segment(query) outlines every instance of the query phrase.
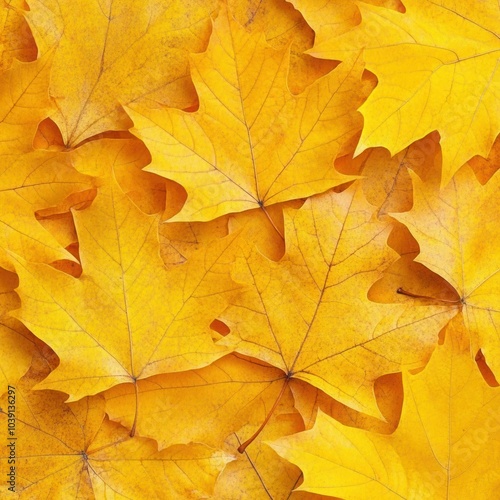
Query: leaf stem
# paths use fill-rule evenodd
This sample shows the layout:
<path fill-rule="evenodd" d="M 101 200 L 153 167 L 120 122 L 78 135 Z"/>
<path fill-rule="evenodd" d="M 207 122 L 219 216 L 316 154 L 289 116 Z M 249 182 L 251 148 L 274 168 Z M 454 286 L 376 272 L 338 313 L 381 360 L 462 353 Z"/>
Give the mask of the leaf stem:
<path fill-rule="evenodd" d="M 422 295 L 413 294 L 413 293 L 406 291 L 401 287 L 399 288 L 398 288 L 396 292 L 403 295 L 415 298 L 428 299 L 442 302 L 452 304 L 458 304 L 463 303 L 461 299 L 452 300 L 442 299 L 434 297 Z"/>
<path fill-rule="evenodd" d="M 273 414 L 279 403 L 285 391 L 285 388 L 288 386 L 290 378 L 286 378 L 286 379 L 276 400 L 273 406 L 270 411 L 261 425 L 253 435 L 242 444 L 238 448 L 238 452 L 242 454 L 250 444 L 254 441 L 264 428 L 267 424 Z"/>
<path fill-rule="evenodd" d="M 260 205 L 261 208 L 264 212 L 271 224 L 275 230 L 283 240 L 285 239 L 283 234 L 276 225 L 272 219 L 265 206 L 264 205 Z"/>
<path fill-rule="evenodd" d="M 138 403 L 139 397 L 137 380 L 134 380 L 135 396 L 136 403 L 135 406 L 135 410 L 134 421 L 132 427 L 130 431 L 130 437 L 134 437 L 135 435 L 137 425 L 138 415 Z"/>

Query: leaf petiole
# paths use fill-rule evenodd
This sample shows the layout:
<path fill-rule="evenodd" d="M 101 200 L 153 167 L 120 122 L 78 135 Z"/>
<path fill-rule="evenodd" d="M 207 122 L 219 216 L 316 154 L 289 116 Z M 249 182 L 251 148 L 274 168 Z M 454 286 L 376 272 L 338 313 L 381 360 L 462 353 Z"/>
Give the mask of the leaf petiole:
<path fill-rule="evenodd" d="M 290 378 L 287 377 L 277 398 L 274 404 L 263 422 L 252 436 L 243 443 L 238 447 L 238 452 L 242 454 L 250 444 L 254 441 L 264 428 L 267 424 L 273 414 L 279 403 L 285 391 L 285 388 L 288 386 Z"/>
<path fill-rule="evenodd" d="M 400 294 L 414 298 L 427 299 L 452 304 L 458 304 L 463 303 L 461 299 L 452 300 L 442 299 L 434 297 L 422 295 L 413 294 L 413 293 L 406 291 L 401 287 L 399 287 L 396 292 L 396 293 Z"/>

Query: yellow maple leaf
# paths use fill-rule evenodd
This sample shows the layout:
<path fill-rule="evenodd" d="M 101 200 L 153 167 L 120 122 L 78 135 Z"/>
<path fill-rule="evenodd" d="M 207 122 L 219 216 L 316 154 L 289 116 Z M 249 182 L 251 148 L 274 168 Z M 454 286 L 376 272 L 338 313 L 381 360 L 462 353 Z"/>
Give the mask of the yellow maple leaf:
<path fill-rule="evenodd" d="M 58 156 L 52 152 L 32 151 L 32 140 L 39 122 L 51 110 L 51 103 L 48 96 L 48 88 L 51 64 L 51 53 L 36 61 L 27 63 L 14 62 L 12 68 L 0 74 L 0 155 L 2 160 L 0 167 L 0 202 L 2 209 L 0 216 L 0 265 L 12 270 L 12 265 L 5 251 L 12 251 L 28 259 L 48 261 L 64 258 L 72 258 L 44 228 L 35 220 L 35 212 L 59 204 L 73 192 L 89 189 L 92 185 L 89 178 L 73 169 L 67 156 Z"/>
<path fill-rule="evenodd" d="M 404 212 L 410 210 L 412 206 L 412 184 L 408 169 L 420 174 L 423 179 L 436 171 L 436 165 L 442 161 L 439 146 L 439 138 L 435 134 L 431 134 L 425 138 L 415 142 L 393 157 L 389 159 L 385 149 L 379 148 L 372 148 L 366 151 L 368 157 L 362 171 L 365 178 L 363 182 L 364 192 L 369 202 L 376 206 L 380 207 L 378 214 L 379 216 L 393 212 Z"/>
<path fill-rule="evenodd" d="M 199 444 L 174 446 L 159 453 L 155 442 L 149 439 L 129 436 L 126 429 L 106 418 L 104 399 L 100 396 L 85 398 L 75 403 L 65 404 L 63 394 L 52 391 L 30 391 L 31 387 L 47 372 L 47 367 L 39 357 L 35 365 L 37 370 L 27 375 L 14 390 L 16 423 L 14 430 L 15 438 L 8 441 L 15 446 L 2 446 L 0 453 L 0 465 L 3 471 L 11 471 L 8 461 L 12 449 L 15 458 L 13 487 L 17 498 L 24 500 L 49 497 L 54 499 L 151 498 L 206 498 L 212 492 L 217 475 L 231 459 L 230 455 Z M 8 402 L 5 396 L 0 401 L 0 424 L 7 429 Z"/>
<path fill-rule="evenodd" d="M 206 367 L 186 372 L 158 375 L 138 382 L 138 387 L 141 409 L 136 426 L 138 435 L 154 438 L 158 443 L 160 449 L 176 444 L 186 444 L 192 442 L 203 443 L 216 448 L 221 447 L 227 435 L 237 430 L 250 421 L 260 424 L 266 418 L 265 409 L 273 404 L 281 388 L 283 376 L 282 371 L 255 360 L 246 360 L 240 355 L 228 355 Z M 135 416 L 135 388 L 128 383 L 108 389 L 104 394 L 106 401 L 106 410 L 111 419 L 129 428 L 133 427 Z M 207 433 L 206 429 L 212 429 L 212 433 Z M 170 425 L 162 425 L 167 420 Z"/>
<path fill-rule="evenodd" d="M 35 0 L 30 3 L 30 11 L 27 17 L 34 30 L 35 39 L 42 53 L 55 47 L 55 55 L 50 90 L 56 102 L 58 111 L 53 117 L 60 127 L 66 145 L 75 146 L 87 138 L 107 130 L 129 129 L 130 121 L 119 105 L 142 99 L 155 104 L 159 102 L 184 108 L 197 100 L 189 79 L 188 52 L 204 50 L 210 31 L 210 16 L 216 8 L 215 1 L 193 0 L 189 8 L 180 0 L 162 4 L 154 0 L 142 1 L 131 0 L 102 4 L 98 2 L 74 1 L 70 4 L 56 0 Z M 70 78 L 68 78 L 68 61 L 72 61 Z"/>
<path fill-rule="evenodd" d="M 448 0 L 438 1 L 405 0 L 405 13 L 361 3 L 357 3 L 363 19 L 359 26 L 337 37 L 322 41 L 310 50 L 313 55 L 343 60 L 355 51 L 364 48 L 363 56 L 367 68 L 377 76 L 379 84 L 360 109 L 365 119 L 362 135 L 357 149 L 358 153 L 369 147 L 384 146 L 394 154 L 403 149 L 416 140 L 435 130 L 440 133 L 443 152 L 443 185 L 446 185 L 459 168 L 474 155 L 487 155 L 500 129 L 500 68 L 498 60 L 500 53 L 498 30 L 500 22 L 500 10 L 496 2 L 476 2 L 471 5 Z"/>
<path fill-rule="evenodd" d="M 287 213 L 286 230 L 287 252 L 281 261 L 274 263 L 255 251 L 246 251 L 246 255 L 236 260 L 233 276 L 236 281 L 247 284 L 221 317 L 231 329 L 231 333 L 220 342 L 244 354 L 263 360 L 283 370 L 288 377 L 306 381 L 351 408 L 380 417 L 373 393 L 373 382 L 381 375 L 400 370 L 403 365 L 417 367 L 424 364 L 433 348 L 439 331 L 456 312 L 457 307 L 448 310 L 445 306 L 414 307 L 401 304 L 377 304 L 368 300 L 367 291 L 397 255 L 385 244 L 391 227 L 372 218 L 373 208 L 364 200 L 361 187 L 357 185 L 340 194 L 328 193 L 309 199 L 300 210 Z"/>
<path fill-rule="evenodd" d="M 20 278 L 21 308 L 14 314 L 61 357 L 61 365 L 40 384 L 40 388 L 56 389 L 68 393 L 73 400 L 102 391 L 119 383 L 132 383 L 155 374 L 201 367 L 224 355 L 228 349 L 214 344 L 210 334 L 209 323 L 226 307 L 223 293 L 235 287 L 229 276 L 229 265 L 232 235 L 201 250 L 184 265 L 166 271 L 158 254 L 158 242 L 156 231 L 159 216 L 148 216 L 138 210 L 110 176 L 102 180 L 98 195 L 90 207 L 74 214 L 79 241 L 83 273 L 78 280 L 47 265 L 39 265 L 18 259 L 15 265 Z"/>
<path fill-rule="evenodd" d="M 312 430 L 277 440 L 269 444 L 281 455 L 300 467 L 304 474 L 304 484 L 298 489 L 307 491 L 360 500 L 370 497 L 385 500 L 400 498 L 429 498 L 438 499 L 461 498 L 494 498 L 498 489 L 499 473 L 494 466 L 500 458 L 500 390 L 487 385 L 470 357 L 468 337 L 462 321 L 462 315 L 458 315 L 447 328 L 445 343 L 437 348 L 425 370 L 417 375 L 404 374 L 405 399 L 400 425 L 393 435 L 387 436 L 347 427 L 320 412 Z"/>
<path fill-rule="evenodd" d="M 13 483 L 18 498 L 115 498 L 183 500 L 189 498 L 320 500 L 327 494 L 347 498 L 491 498 L 500 478 L 494 466 L 499 456 L 498 382 L 500 351 L 497 332 L 500 295 L 497 210 L 498 200 L 499 6 L 491 0 L 471 3 L 448 0 L 267 0 L 98 0 L 0 0 L 0 383 L 0 425 L 17 440 L 0 450 L 0 469 L 4 475 L 0 498 Z M 281 457 L 265 442 L 285 437 L 279 442 Z M 467 160 L 479 182 L 460 166 Z M 441 142 L 445 165 L 441 184 Z"/>
<path fill-rule="evenodd" d="M 324 42 L 328 43 L 333 37 L 337 37 L 354 28 L 360 23 L 361 19 L 360 8 L 363 6 L 358 7 L 358 3 L 362 2 L 399 11 L 404 13 L 404 7 L 400 0 L 357 0 L 344 0 L 341 2 L 334 0 L 329 0 L 319 3 L 308 0 L 290 0 L 296 9 L 301 12 L 306 20 L 315 30 L 315 47 L 321 47 Z M 362 46 L 358 41 L 357 47 Z"/>
<path fill-rule="evenodd" d="M 500 134 L 496 140 L 487 158 L 484 158 L 478 155 L 471 159 L 467 164 L 471 167 L 482 184 L 485 184 L 493 175 L 496 171 L 500 169 Z"/>
<path fill-rule="evenodd" d="M 488 362 L 497 376 L 500 372 L 500 343 L 497 334 L 500 322 L 498 299 L 500 288 L 500 256 L 494 244 L 499 238 L 499 227 L 496 214 L 500 190 L 500 177 L 497 173 L 486 185 L 482 186 L 475 178 L 471 170 L 465 165 L 445 189 L 441 191 L 436 183 L 429 182 L 424 183 L 413 173 L 414 197 L 414 207 L 412 211 L 395 215 L 397 219 L 406 224 L 419 243 L 421 252 L 416 259 L 444 278 L 455 288 L 459 297 L 455 302 L 463 306 L 465 322 L 470 331 L 472 344 L 474 352 L 481 348 Z M 411 290 L 404 290 L 411 293 L 420 294 Z"/>
<path fill-rule="evenodd" d="M 315 58 L 303 52 L 312 48 L 315 36 L 314 32 L 305 21 L 300 11 L 295 9 L 292 4 L 279 0 L 253 1 L 227 0 L 227 5 L 235 20 L 243 26 L 248 32 L 264 33 L 267 42 L 275 49 L 283 49 L 290 45 L 290 63 L 287 84 L 292 94 L 300 94 L 317 79 L 329 72 L 336 66 L 335 62 L 328 60 Z M 270 18 L 274 22 L 269 22 Z"/>
<path fill-rule="evenodd" d="M 291 385 L 295 406 L 302 416 L 306 429 L 312 428 L 316 419 L 319 410 L 345 425 L 383 434 L 390 434 L 397 428 L 400 419 L 403 397 L 400 372 L 382 376 L 374 382 L 374 392 L 380 412 L 383 416 L 384 420 L 356 411 L 331 398 L 322 391 L 307 384 L 298 382 Z"/>
<path fill-rule="evenodd" d="M 205 53 L 192 56 L 192 77 L 200 97 L 200 108 L 195 114 L 176 110 L 145 109 L 137 104 L 127 107 L 135 125 L 132 131 L 144 141 L 152 153 L 152 164 L 145 169 L 179 182 L 189 193 L 184 209 L 172 221 L 205 221 L 230 213 L 261 207 L 314 194 L 350 180 L 334 170 L 332 163 L 344 144 L 354 137 L 361 127 L 360 116 L 355 110 L 363 100 L 366 86 L 361 79 L 362 65 L 359 60 L 341 65 L 296 97 L 286 88 L 289 54 L 287 49 L 276 50 L 268 46 L 260 33 L 248 33 L 227 13 L 221 12 L 216 21 L 208 49 Z"/>

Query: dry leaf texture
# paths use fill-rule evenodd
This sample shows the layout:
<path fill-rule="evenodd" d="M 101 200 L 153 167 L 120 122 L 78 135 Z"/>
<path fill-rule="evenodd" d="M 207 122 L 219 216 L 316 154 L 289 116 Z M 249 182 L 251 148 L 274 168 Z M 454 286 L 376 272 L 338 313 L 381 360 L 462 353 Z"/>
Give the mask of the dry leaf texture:
<path fill-rule="evenodd" d="M 451 0 L 172 0 L 0 0 L 0 436 L 0 498 L 179 500 L 205 498 L 234 500 L 494 499 L 499 487 L 500 272 L 499 233 L 500 8 L 497 1 L 459 2 Z"/>

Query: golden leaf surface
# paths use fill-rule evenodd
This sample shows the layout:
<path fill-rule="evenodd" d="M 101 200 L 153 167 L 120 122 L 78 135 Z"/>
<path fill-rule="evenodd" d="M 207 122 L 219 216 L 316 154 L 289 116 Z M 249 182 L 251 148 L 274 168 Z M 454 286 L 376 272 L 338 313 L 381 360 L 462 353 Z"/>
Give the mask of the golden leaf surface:
<path fill-rule="evenodd" d="M 35 41 L 43 52 L 56 47 L 50 89 L 59 110 L 53 117 L 60 128 L 66 145 L 75 146 L 87 138 L 107 130 L 121 130 L 129 128 L 130 122 L 120 105 L 143 99 L 153 104 L 162 103 L 183 108 L 192 105 L 196 98 L 189 78 L 188 53 L 204 50 L 210 31 L 210 17 L 216 7 L 216 2 L 202 0 L 182 1 L 178 0 L 164 4 L 154 1 L 75 1 L 70 4 L 60 0 L 37 0 L 31 2 L 28 20 L 34 28 Z M 68 78 L 68 60 L 72 61 L 70 78 Z"/>
<path fill-rule="evenodd" d="M 500 237 L 497 210 L 500 193 L 500 177 L 497 172 L 483 187 L 476 179 L 469 167 L 463 167 L 444 190 L 440 190 L 438 184 L 429 182 L 424 183 L 416 176 L 412 174 L 414 187 L 414 206 L 412 211 L 394 216 L 406 225 L 420 244 L 421 252 L 416 259 L 447 280 L 457 291 L 464 310 L 464 321 L 470 331 L 472 346 L 475 353 L 480 347 L 496 375 L 500 374 L 500 344 L 498 336 L 498 330 L 500 322 L 500 258 L 495 246 Z"/>
<path fill-rule="evenodd" d="M 250 32 L 264 32 L 266 40 L 275 49 L 284 48 L 290 45 L 290 64 L 287 83 L 290 90 L 293 94 L 300 94 L 317 79 L 329 72 L 336 66 L 337 62 L 315 58 L 303 52 L 312 47 L 315 35 L 313 30 L 305 21 L 300 11 L 295 9 L 292 4 L 283 0 L 251 0 L 244 2 L 237 0 L 227 0 L 227 5 L 234 18 L 238 22 Z M 268 19 L 274 20 L 271 24 Z"/>
<path fill-rule="evenodd" d="M 9 251 L 28 259 L 48 262 L 52 260 L 72 258 L 70 254 L 62 248 L 58 242 L 35 218 L 35 211 L 59 204 L 73 192 L 86 190 L 92 187 L 90 178 L 78 172 L 71 166 L 69 156 L 55 153 L 35 151 L 24 155 L 3 158 L 4 163 L 0 168 L 0 182 L 3 188 L 0 192 L 0 202 L 4 208 L 0 215 L 0 225 L 2 229 L 0 236 L 0 243 L 2 247 L 0 254 L 0 263 L 6 267 L 12 268 L 11 259 L 4 250 Z"/>
<path fill-rule="evenodd" d="M 1 498 L 177 500 L 208 498 L 225 500 L 472 499 L 494 499 L 500 484 L 498 396 L 500 376 L 498 219 L 499 207 L 499 5 L 495 0 L 459 3 L 454 0 L 87 0 L 0 0 L 0 356 Z"/>
<path fill-rule="evenodd" d="M 190 442 L 200 442 L 216 448 L 220 448 L 228 434 L 236 431 L 249 421 L 261 423 L 266 415 L 264 410 L 272 406 L 281 388 L 283 376 L 281 371 L 254 360 L 245 360 L 238 356 L 229 355 L 201 369 L 172 374 L 164 374 L 139 381 L 138 386 L 141 411 L 138 417 L 136 427 L 139 435 L 156 439 L 160 448 L 164 448 L 174 444 L 186 444 Z M 106 408 L 110 418 L 129 428 L 134 425 L 135 390 L 129 383 L 108 389 L 104 394 L 106 401 Z M 207 435 L 206 428 L 214 429 L 211 435 Z"/>
<path fill-rule="evenodd" d="M 229 276 L 229 268 L 218 262 L 230 253 L 231 241 L 225 240 L 202 250 L 187 263 L 167 272 L 159 256 L 156 229 L 159 216 L 148 216 L 138 210 L 109 175 L 103 182 L 91 207 L 74 215 L 79 240 L 83 273 L 79 280 L 46 265 L 39 265 L 18 259 L 16 269 L 20 277 L 19 292 L 23 306 L 15 315 L 40 338 L 49 344 L 61 358 L 61 364 L 39 387 L 61 390 L 69 394 L 71 400 L 102 391 L 119 383 L 130 382 L 156 374 L 201 367 L 224 355 L 228 350 L 213 343 L 210 334 L 209 323 L 226 307 L 221 294 L 235 287 Z M 191 322 L 195 317 L 197 325 Z"/>
<path fill-rule="evenodd" d="M 350 180 L 334 170 L 333 161 L 342 148 L 361 128 L 360 116 L 355 110 L 361 103 L 369 86 L 361 80 L 362 65 L 359 59 L 343 64 L 296 96 L 291 94 L 286 85 L 289 65 L 289 49 L 272 49 L 259 33 L 248 33 L 227 13 L 222 12 L 214 23 L 214 29 L 207 52 L 191 56 L 193 81 L 200 96 L 200 107 L 194 114 L 178 110 L 146 109 L 139 105 L 131 105 L 126 108 L 134 122 L 133 132 L 145 142 L 152 154 L 152 164 L 145 169 L 179 182 L 187 191 L 188 197 L 185 206 L 171 221 L 207 221 L 228 213 L 242 211 L 308 196 Z"/>
<path fill-rule="evenodd" d="M 404 374 L 405 399 L 400 425 L 393 435 L 386 436 L 344 426 L 323 413 L 319 413 L 314 429 L 274 441 L 271 445 L 278 453 L 300 467 L 304 474 L 304 484 L 298 489 L 307 491 L 359 500 L 372 497 L 382 500 L 401 498 L 415 499 L 420 498 L 448 499 L 453 498 L 493 498 L 497 491 L 500 475 L 494 465 L 500 457 L 500 390 L 487 385 L 470 356 L 467 334 L 460 314 L 447 327 L 445 343 L 437 348 L 425 370 L 417 375 Z"/>
<path fill-rule="evenodd" d="M 37 48 L 29 27 L 23 15 L 23 11 L 19 9 L 15 2 L 3 0 L 0 4 L 0 71 L 4 71 L 10 68 L 15 60 L 26 62 L 33 61 L 37 58 Z"/>
<path fill-rule="evenodd" d="M 472 5 L 451 0 L 432 1 L 405 0 L 405 13 L 362 3 L 357 3 L 362 15 L 362 23 L 340 36 L 321 41 L 310 52 L 317 56 L 343 60 L 362 48 L 366 68 L 377 76 L 380 83 L 360 109 L 365 119 L 363 130 L 357 152 L 373 146 L 384 146 L 394 154 L 436 129 L 440 134 L 443 153 L 443 185 L 447 184 L 460 167 L 474 155 L 487 156 L 500 129 L 500 68 L 499 64 L 500 48 L 498 29 L 500 22 L 500 9 L 496 2 L 476 2 Z"/>
<path fill-rule="evenodd" d="M 395 260 L 395 253 L 385 244 L 391 227 L 373 219 L 373 208 L 365 201 L 359 184 L 338 195 L 332 192 L 309 199 L 300 210 L 287 213 L 285 228 L 287 251 L 284 258 L 276 264 L 252 249 L 236 261 L 233 278 L 247 286 L 221 317 L 233 332 L 219 342 L 243 354 L 257 358 L 281 369 L 290 377 L 306 381 L 341 402 L 357 410 L 380 417 L 373 393 L 373 382 L 381 375 L 400 370 L 402 366 L 417 367 L 425 363 L 436 342 L 438 332 L 457 310 L 443 306 L 415 307 L 398 304 L 376 304 L 367 298 L 368 289 L 381 275 L 381 270 Z"/>
<path fill-rule="evenodd" d="M 28 259 L 47 261 L 71 257 L 58 243 L 35 219 L 35 212 L 59 204 L 73 192 L 92 188 L 90 178 L 79 173 L 72 168 L 67 156 L 59 156 L 51 152 L 33 151 L 31 145 L 38 123 L 51 109 L 48 93 L 51 59 L 50 55 L 33 62 L 25 63 L 15 62 L 12 68 L 0 74 L 0 204 L 2 208 L 0 215 L 0 264 L 4 267 L 13 269 L 6 251 L 11 251 Z"/>
<path fill-rule="evenodd" d="M 48 89 L 52 59 L 51 53 L 36 61 L 25 63 L 15 61 L 10 69 L 0 74 L 0 156 L 25 153 L 31 150 L 32 140 L 39 122 L 51 111 L 52 105 L 48 93 Z"/>
<path fill-rule="evenodd" d="M 326 0 L 325 2 L 317 3 L 310 0 L 291 0 L 291 2 L 302 14 L 306 20 L 315 30 L 315 47 L 321 46 L 324 43 L 330 41 L 332 37 L 337 37 L 354 28 L 360 23 L 361 19 L 360 9 L 362 5 L 358 7 L 358 3 L 362 2 L 377 6 L 404 12 L 404 7 L 399 0 L 357 0 L 345 0 L 341 1 L 331 0 Z M 359 47 L 359 40 L 358 43 L 355 47 Z"/>
<path fill-rule="evenodd" d="M 97 499 L 106 498 L 206 498 L 213 489 L 216 477 L 232 456 L 203 445 L 175 446 L 158 453 L 155 441 L 137 437 L 131 438 L 125 428 L 108 420 L 104 412 L 104 398 L 97 396 L 83 399 L 75 403 L 65 404 L 63 394 L 52 391 L 30 391 L 30 387 L 41 377 L 32 373 L 27 375 L 16 388 L 16 469 L 17 473 L 16 498 L 22 499 L 45 498 Z M 0 423 L 7 429 L 7 401 L 5 397 L 0 402 Z M 7 462 L 10 448 L 3 446 L 0 455 L 0 464 L 3 470 L 8 470 Z M 46 371 L 45 366 L 39 367 L 43 360 L 38 361 L 39 373 Z"/>
<path fill-rule="evenodd" d="M 7 387 L 12 384 L 15 385 L 20 378 L 26 373 L 30 366 L 34 350 L 33 337 L 22 324 L 17 320 L 8 316 L 8 312 L 19 307 L 20 301 L 13 289 L 18 285 L 16 275 L 4 269 L 0 268 L 0 381 L 2 389 L 0 391 L 2 394 L 7 391 Z"/>
<path fill-rule="evenodd" d="M 282 399 L 275 413 L 255 442 L 242 454 L 238 454 L 235 460 L 228 464 L 217 481 L 214 493 L 214 498 L 230 498 L 236 500 L 243 500 L 250 498 L 257 500 L 266 500 L 270 498 L 277 500 L 301 500 L 300 493 L 293 493 L 294 489 L 301 480 L 301 472 L 297 467 L 279 456 L 265 442 L 274 439 L 279 436 L 287 435 L 302 431 L 304 427 L 300 416 L 293 406 L 293 399 L 290 394 L 286 394 Z M 246 425 L 227 436 L 223 448 L 228 453 L 237 448 L 250 435 L 258 428 L 258 422 L 254 423 L 252 418 Z"/>

